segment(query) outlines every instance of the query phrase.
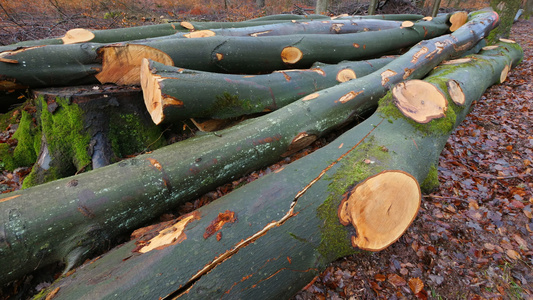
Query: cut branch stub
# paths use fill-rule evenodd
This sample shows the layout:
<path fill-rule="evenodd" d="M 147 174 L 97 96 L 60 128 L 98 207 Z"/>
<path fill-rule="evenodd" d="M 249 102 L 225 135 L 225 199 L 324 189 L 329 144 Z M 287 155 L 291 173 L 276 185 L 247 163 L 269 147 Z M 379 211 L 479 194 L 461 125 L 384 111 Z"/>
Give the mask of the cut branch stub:
<path fill-rule="evenodd" d="M 356 73 L 351 69 L 347 68 L 338 72 L 336 78 L 337 81 L 342 83 L 350 80 L 355 79 L 357 78 Z"/>
<path fill-rule="evenodd" d="M 357 236 L 352 236 L 352 245 L 365 250 L 374 251 L 381 251 L 399 239 L 413 221 L 419 209 L 421 201 L 421 193 L 418 181 L 411 175 L 401 170 L 387 170 L 366 179 L 346 194 L 339 207 L 338 214 L 340 222 L 345 226 L 352 224 L 356 230 Z"/>
<path fill-rule="evenodd" d="M 288 46 L 283 49 L 281 53 L 281 57 L 283 62 L 289 64 L 294 64 L 296 63 L 302 59 L 303 55 L 302 51 L 296 47 L 290 46 Z"/>
<path fill-rule="evenodd" d="M 450 80 L 446 82 L 446 83 L 448 90 L 448 92 L 453 102 L 457 105 L 463 106 L 465 104 L 466 98 L 462 89 L 459 83 L 455 80 Z"/>
<path fill-rule="evenodd" d="M 502 71 L 500 75 L 500 83 L 503 83 L 506 79 L 510 70 L 511 70 L 512 66 L 510 65 L 506 65 Z"/>
<path fill-rule="evenodd" d="M 444 117 L 447 109 L 447 101 L 444 94 L 432 84 L 421 80 L 410 80 L 397 84 L 392 91 L 392 95 L 395 103 L 399 110 L 407 117 L 419 123 L 427 123 L 434 119 Z"/>
<path fill-rule="evenodd" d="M 86 29 L 80 28 L 76 28 L 68 31 L 66 33 L 61 39 L 63 42 L 63 44 L 71 44 L 87 42 L 91 41 L 96 36 L 92 32 Z"/>
<path fill-rule="evenodd" d="M 450 29 L 451 33 L 455 31 L 466 23 L 468 18 L 468 13 L 463 11 L 459 11 L 461 12 L 457 12 L 452 15 L 449 20 L 451 24 Z"/>
<path fill-rule="evenodd" d="M 148 58 L 161 63 L 172 66 L 174 65 L 174 63 L 170 56 L 160 50 L 148 46 L 137 44 L 129 44 L 125 45 L 111 45 L 102 47 L 98 49 L 98 54 L 102 59 L 102 71 L 95 76 L 101 83 L 113 83 L 119 85 L 139 85 L 140 71 L 140 67 L 143 59 Z"/>

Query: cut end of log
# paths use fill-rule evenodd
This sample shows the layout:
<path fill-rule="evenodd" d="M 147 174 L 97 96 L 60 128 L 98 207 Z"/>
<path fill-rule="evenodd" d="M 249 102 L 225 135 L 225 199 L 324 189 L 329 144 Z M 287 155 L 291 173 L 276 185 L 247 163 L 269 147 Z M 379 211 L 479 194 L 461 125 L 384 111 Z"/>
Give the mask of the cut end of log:
<path fill-rule="evenodd" d="M 281 57 L 283 62 L 289 64 L 294 64 L 301 60 L 303 56 L 303 54 L 301 50 L 296 47 L 290 46 L 284 48 L 281 53 Z"/>
<path fill-rule="evenodd" d="M 427 123 L 434 119 L 444 117 L 447 109 L 447 101 L 445 95 L 437 88 L 432 84 L 422 80 L 410 80 L 405 82 L 400 83 L 393 88 L 392 95 L 395 103 L 399 110 L 407 117 L 419 123 Z"/>
<path fill-rule="evenodd" d="M 441 63 L 441 65 L 445 65 L 460 64 L 466 63 L 472 61 L 472 59 L 470 58 L 458 58 L 460 59 L 456 59 L 447 61 Z"/>
<path fill-rule="evenodd" d="M 338 72 L 336 78 L 337 81 L 342 83 L 350 80 L 355 79 L 357 78 L 356 73 L 351 69 L 347 68 Z"/>
<path fill-rule="evenodd" d="M 61 39 L 63 42 L 63 44 L 74 44 L 79 43 L 88 42 L 94 39 L 95 35 L 90 31 L 86 29 L 80 28 L 76 28 L 68 31 L 66 33 Z"/>
<path fill-rule="evenodd" d="M 189 38 L 198 38 L 211 37 L 216 35 L 216 33 L 210 30 L 202 30 L 198 31 L 195 31 L 184 35 L 184 37 Z"/>
<path fill-rule="evenodd" d="M 417 180 L 411 175 L 403 171 L 395 170 L 387 170 L 370 177 L 357 185 L 351 192 L 346 194 L 338 209 L 338 216 L 341 223 L 346 226 L 352 224 L 356 230 L 357 236 L 352 238 L 352 245 L 365 250 L 374 251 L 381 251 L 399 239 L 413 221 L 419 209 L 421 201 L 421 191 Z"/>
<path fill-rule="evenodd" d="M 194 26 L 195 25 L 193 25 L 189 22 L 183 21 L 179 23 L 181 24 L 180 25 L 185 28 L 189 30 L 193 30 L 195 29 Z"/>
<path fill-rule="evenodd" d="M 466 98 L 462 89 L 458 82 L 455 80 L 450 80 L 446 83 L 448 90 L 448 92 L 453 102 L 457 105 L 463 106 L 466 102 Z"/>
<path fill-rule="evenodd" d="M 450 29 L 451 33 L 455 31 L 466 23 L 468 18 L 468 13 L 464 11 L 459 11 L 461 12 L 457 12 L 452 15 L 449 20 L 451 24 Z"/>
<path fill-rule="evenodd" d="M 150 60 L 146 59 L 143 59 L 140 70 L 140 78 L 144 101 L 147 109 L 152 119 L 155 124 L 160 124 L 163 120 L 162 97 L 161 93 L 161 89 L 159 83 L 160 76 L 153 74 L 150 64 Z"/>
<path fill-rule="evenodd" d="M 404 28 L 409 28 L 414 26 L 414 23 L 411 21 L 405 21 L 401 23 L 401 27 Z"/>
<path fill-rule="evenodd" d="M 500 83 L 503 83 L 506 79 L 511 68 L 511 65 L 506 65 L 503 69 L 500 75 Z"/>
<path fill-rule="evenodd" d="M 425 17 L 421 19 L 425 21 L 430 21 L 434 19 L 432 18 L 434 17 L 428 16 Z"/>
<path fill-rule="evenodd" d="M 143 59 L 147 58 L 164 64 L 173 66 L 174 64 L 169 55 L 155 48 L 143 45 L 135 44 L 128 44 L 124 45 L 111 45 L 102 47 L 98 49 L 98 54 L 102 59 L 102 71 L 95 76 L 101 83 L 113 83 L 119 85 L 140 85 L 140 67 Z"/>
<path fill-rule="evenodd" d="M 517 43 L 513 40 L 501 38 L 498 40 L 505 43 L 509 43 L 514 44 Z"/>
<path fill-rule="evenodd" d="M 499 48 L 499 46 L 497 45 L 493 45 L 489 46 L 486 46 L 481 49 L 484 51 L 493 50 Z"/>

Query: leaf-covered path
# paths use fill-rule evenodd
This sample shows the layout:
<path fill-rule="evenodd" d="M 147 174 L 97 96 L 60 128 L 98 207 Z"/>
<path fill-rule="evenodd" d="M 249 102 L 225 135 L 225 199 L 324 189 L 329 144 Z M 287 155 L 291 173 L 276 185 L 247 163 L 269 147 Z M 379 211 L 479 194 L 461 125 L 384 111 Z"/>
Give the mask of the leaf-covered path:
<path fill-rule="evenodd" d="M 529 299 L 533 299 L 533 106 L 533 43 L 530 34 L 533 30 L 533 21 L 520 21 L 514 24 L 511 38 L 521 45 L 525 53 L 523 62 L 509 74 L 508 79 L 502 84 L 491 87 L 474 106 L 473 110 L 450 138 L 441 156 L 439 164 L 439 176 L 440 188 L 429 195 L 424 196 L 421 209 L 415 221 L 400 240 L 382 252 L 374 253 L 369 252 L 342 259 L 330 265 L 315 281 L 300 292 L 295 299 Z"/>

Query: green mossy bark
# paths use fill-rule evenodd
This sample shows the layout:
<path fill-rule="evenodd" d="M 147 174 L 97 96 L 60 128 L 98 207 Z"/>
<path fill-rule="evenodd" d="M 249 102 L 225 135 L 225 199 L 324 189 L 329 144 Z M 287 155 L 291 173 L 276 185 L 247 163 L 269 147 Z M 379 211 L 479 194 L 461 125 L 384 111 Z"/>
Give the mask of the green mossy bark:
<path fill-rule="evenodd" d="M 39 129 L 33 121 L 33 117 L 29 113 L 24 110 L 21 110 L 21 118 L 19 122 L 17 131 L 13 134 L 12 139 L 17 140 L 17 145 L 12 151 L 8 144 L 0 144 L 0 162 L 2 162 L 5 169 L 11 171 L 19 167 L 27 167 L 32 165 L 35 161 L 40 150 L 40 136 L 41 134 Z M 9 119 L 12 121 L 13 117 Z"/>
<path fill-rule="evenodd" d="M 423 193 L 428 194 L 436 190 L 439 186 L 438 173 L 438 169 L 436 164 L 432 164 L 430 168 L 427 176 L 424 180 L 420 185 L 420 187 Z"/>
<path fill-rule="evenodd" d="M 60 106 L 53 112 L 49 112 L 47 103 L 41 96 L 37 100 L 42 108 L 40 110 L 39 122 L 51 157 L 50 169 L 45 170 L 35 166 L 23 182 L 22 189 L 26 188 L 39 184 L 55 180 L 67 176 L 69 176 L 81 170 L 90 170 L 91 157 L 88 152 L 88 145 L 91 138 L 86 132 L 83 121 L 83 111 L 75 104 L 69 103 L 68 99 L 60 98 L 56 98 L 56 103 Z M 33 160 L 34 163 L 37 157 L 35 156 Z"/>
<path fill-rule="evenodd" d="M 490 4 L 494 11 L 498 13 L 500 17 L 500 25 L 492 31 L 487 39 L 489 44 L 493 44 L 498 42 L 500 38 L 508 38 L 517 12 L 520 7 L 522 0 L 491 0 Z"/>
<path fill-rule="evenodd" d="M 360 145 L 357 150 L 352 152 L 340 162 L 339 168 L 330 179 L 331 183 L 328 187 L 329 195 L 322 205 L 317 208 L 317 217 L 324 221 L 321 226 L 321 239 L 320 244 L 317 248 L 326 261 L 331 261 L 337 258 L 349 255 L 354 254 L 357 250 L 350 246 L 350 234 L 352 234 L 347 228 L 338 222 L 338 216 L 337 211 L 342 199 L 343 194 L 355 184 L 374 174 L 383 170 L 383 168 L 374 168 L 370 165 L 378 161 L 385 166 L 389 157 L 387 148 L 375 144 L 373 138 L 369 141 Z"/>
<path fill-rule="evenodd" d="M 157 149 L 166 145 L 166 141 L 162 136 L 161 130 L 155 126 L 145 127 L 140 121 L 140 117 L 134 113 L 129 114 L 121 114 L 115 119 L 111 121 L 108 135 L 115 158 L 115 162 L 121 159 L 127 158 L 129 156 Z"/>

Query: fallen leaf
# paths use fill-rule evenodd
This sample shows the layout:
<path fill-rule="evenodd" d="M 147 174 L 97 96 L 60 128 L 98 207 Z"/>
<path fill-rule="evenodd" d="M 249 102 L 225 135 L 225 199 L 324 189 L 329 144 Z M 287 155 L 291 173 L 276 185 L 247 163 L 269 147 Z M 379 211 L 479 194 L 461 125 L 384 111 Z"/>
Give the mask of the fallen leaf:
<path fill-rule="evenodd" d="M 521 257 L 519 253 L 517 251 L 513 250 L 507 250 L 506 253 L 508 257 L 514 260 L 520 259 Z"/>
<path fill-rule="evenodd" d="M 411 278 L 410 280 L 409 278 L 409 284 L 408 282 L 410 289 L 414 292 L 412 293 L 417 294 L 424 288 L 424 284 L 420 278 Z"/>
<path fill-rule="evenodd" d="M 387 277 L 387 281 L 393 285 L 393 286 L 398 287 L 403 286 L 407 284 L 406 280 L 404 279 L 400 276 L 396 274 L 389 274 Z"/>
<path fill-rule="evenodd" d="M 382 274 L 376 274 L 374 277 L 375 280 L 379 282 L 382 282 L 386 280 L 386 276 Z"/>

